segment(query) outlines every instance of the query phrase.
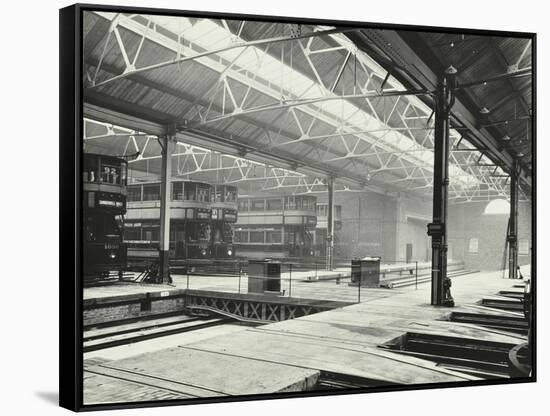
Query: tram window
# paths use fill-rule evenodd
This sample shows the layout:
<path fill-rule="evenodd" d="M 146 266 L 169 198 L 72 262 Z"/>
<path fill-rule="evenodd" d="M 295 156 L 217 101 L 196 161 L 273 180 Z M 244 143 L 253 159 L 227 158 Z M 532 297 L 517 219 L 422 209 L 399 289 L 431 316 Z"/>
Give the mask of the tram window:
<path fill-rule="evenodd" d="M 103 234 L 119 234 L 121 231 L 119 227 L 119 223 L 116 218 L 116 217 L 112 216 L 114 217 L 108 216 L 110 217 L 106 217 L 103 223 Z"/>
<path fill-rule="evenodd" d="M 285 242 L 289 243 L 290 244 L 294 244 L 295 237 L 295 233 L 292 231 L 288 231 L 286 232 L 285 233 Z"/>
<path fill-rule="evenodd" d="M 200 229 L 199 234 L 200 232 L 199 238 L 201 239 L 205 239 L 210 240 L 211 234 L 211 228 L 209 224 L 207 223 L 201 223 L 200 225 Z"/>
<path fill-rule="evenodd" d="M 249 204 L 249 200 L 239 200 L 238 203 L 238 210 L 243 212 L 247 212 L 248 210 Z"/>
<path fill-rule="evenodd" d="M 117 184 L 121 184 L 121 174 L 120 167 L 111 165 L 102 164 L 101 169 L 101 181 L 104 183 Z"/>
<path fill-rule="evenodd" d="M 270 199 L 266 201 L 267 206 L 267 210 L 281 210 L 282 208 L 282 203 L 281 199 L 277 198 L 278 199 Z"/>
<path fill-rule="evenodd" d="M 293 196 L 287 196 L 286 198 L 285 196 L 285 201 L 284 208 L 288 210 L 293 210 L 297 209 L 296 200 L 297 199 Z"/>
<path fill-rule="evenodd" d="M 121 215 L 116 215 L 114 218 L 116 225 L 119 231 L 123 229 L 124 223 L 124 217 Z"/>
<path fill-rule="evenodd" d="M 269 243 L 281 243 L 281 231 L 279 230 L 275 231 L 270 231 L 266 232 L 266 242 Z"/>
<path fill-rule="evenodd" d="M 235 231 L 235 235 L 234 236 L 235 242 L 246 243 L 248 243 L 248 231 Z"/>
<path fill-rule="evenodd" d="M 172 185 L 172 200 L 177 201 L 179 201 L 183 200 L 183 190 L 184 186 L 183 182 L 173 182 Z"/>
<path fill-rule="evenodd" d="M 184 200 L 188 201 L 192 201 L 196 200 L 196 193 L 195 195 L 196 185 L 193 183 L 185 183 L 184 190 Z"/>
<path fill-rule="evenodd" d="M 97 169 L 98 167 L 98 161 L 96 157 L 89 156 L 84 158 L 84 167 L 83 178 L 84 182 L 95 182 L 99 180 L 99 177 Z"/>
<path fill-rule="evenodd" d="M 250 242 L 253 243 L 264 243 L 264 232 L 262 231 L 250 231 Z"/>
<path fill-rule="evenodd" d="M 315 199 L 308 197 L 300 197 L 302 198 L 297 198 L 297 203 L 300 207 L 297 209 L 301 209 L 311 211 L 315 211 Z"/>
<path fill-rule="evenodd" d="M 139 186 L 130 186 L 126 189 L 128 189 L 128 193 L 127 197 L 128 201 L 141 201 L 141 185 L 137 185 Z"/>
<path fill-rule="evenodd" d="M 228 187 L 226 187 L 225 190 L 225 202 L 235 202 L 237 197 L 237 193 L 236 189 Z"/>
<path fill-rule="evenodd" d="M 212 202 L 223 202 L 223 196 L 222 187 L 220 186 L 216 186 L 215 190 L 213 192 L 212 198 Z"/>
<path fill-rule="evenodd" d="M 258 200 L 253 200 L 251 206 L 251 211 L 264 211 L 265 205 L 265 201 L 262 199 Z"/>
<path fill-rule="evenodd" d="M 98 228 L 97 222 L 96 220 L 95 222 L 93 217 L 87 217 L 85 221 L 85 233 L 86 241 L 93 242 L 94 240 L 95 242 L 97 237 L 96 228 Z"/>
<path fill-rule="evenodd" d="M 121 166 L 121 176 L 120 178 L 122 186 L 127 184 L 127 164 L 125 163 L 124 162 Z"/>
<path fill-rule="evenodd" d="M 130 227 L 132 228 L 125 227 L 124 232 L 124 239 L 128 241 L 137 240 L 141 240 L 141 228 L 137 227 Z"/>
<path fill-rule="evenodd" d="M 223 235 L 226 242 L 231 242 L 233 238 L 233 227 L 230 225 L 226 223 L 225 222 L 223 229 Z"/>
<path fill-rule="evenodd" d="M 196 242 L 197 242 L 198 237 L 197 224 L 195 223 L 188 223 L 186 227 L 187 227 L 186 231 L 187 241 L 191 243 Z"/>
<path fill-rule="evenodd" d="M 159 240 L 159 229 L 145 229 L 144 227 L 143 232 L 143 239 L 147 241 L 156 242 L 160 241 Z"/>
<path fill-rule="evenodd" d="M 158 184 L 152 184 L 150 185 L 144 185 L 143 188 L 143 200 L 146 201 L 156 201 L 160 200 L 160 185 Z"/>
<path fill-rule="evenodd" d="M 322 216 L 327 216 L 327 205 L 317 205 L 317 210 L 316 208 L 317 214 L 317 215 Z"/>
<path fill-rule="evenodd" d="M 208 202 L 209 200 L 209 190 L 207 187 L 201 186 L 197 186 L 197 200 L 201 202 Z"/>
<path fill-rule="evenodd" d="M 214 228 L 213 235 L 213 243 L 215 244 L 219 244 L 223 242 L 223 236 L 222 229 L 218 226 Z"/>

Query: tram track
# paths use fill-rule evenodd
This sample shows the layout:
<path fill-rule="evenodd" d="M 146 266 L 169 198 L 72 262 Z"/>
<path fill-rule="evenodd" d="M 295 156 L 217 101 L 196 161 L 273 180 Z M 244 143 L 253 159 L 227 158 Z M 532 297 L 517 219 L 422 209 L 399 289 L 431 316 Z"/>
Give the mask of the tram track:
<path fill-rule="evenodd" d="M 193 331 L 210 327 L 221 325 L 230 321 L 228 318 L 214 318 L 206 319 L 197 317 L 181 316 L 170 316 L 162 318 L 151 318 L 138 320 L 128 323 L 127 320 L 120 323 L 116 322 L 111 325 L 90 328 L 83 333 L 83 353 L 106 349 L 135 343 L 161 337 Z"/>

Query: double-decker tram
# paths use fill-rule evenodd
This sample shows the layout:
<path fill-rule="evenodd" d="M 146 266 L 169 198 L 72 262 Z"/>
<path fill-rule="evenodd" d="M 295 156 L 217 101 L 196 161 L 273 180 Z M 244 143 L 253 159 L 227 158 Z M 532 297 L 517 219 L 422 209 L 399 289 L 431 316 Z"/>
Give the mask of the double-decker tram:
<path fill-rule="evenodd" d="M 199 182 L 180 180 L 173 180 L 171 184 L 170 197 L 170 242 L 169 249 L 171 261 L 193 259 L 207 259 L 212 257 L 212 232 L 210 200 L 213 188 L 210 184 Z M 161 185 L 159 181 L 128 185 L 128 210 L 125 224 L 124 239 L 128 246 L 128 252 L 129 262 L 133 265 L 141 264 L 144 260 L 158 258 L 160 241 L 160 209 Z"/>
<path fill-rule="evenodd" d="M 314 235 L 315 256 L 325 256 L 326 254 L 328 231 L 328 203 L 322 203 L 318 202 L 316 206 L 317 222 Z M 339 232 L 342 227 L 342 209 L 341 205 L 334 205 L 334 242 L 335 254 L 339 255 L 340 251 L 339 240 Z"/>
<path fill-rule="evenodd" d="M 230 259 L 235 258 L 236 252 L 233 241 L 234 231 L 234 225 L 237 220 L 238 213 L 237 212 L 238 207 L 237 202 L 238 191 L 236 187 L 227 185 L 214 185 L 212 189 L 211 201 L 210 205 L 211 213 L 212 257 L 216 259 Z"/>
<path fill-rule="evenodd" d="M 126 266 L 127 255 L 126 247 L 123 243 L 123 224 L 126 211 L 126 200 L 127 162 L 123 159 L 104 155 L 85 153 L 83 157 L 83 271 L 84 281 L 92 281 L 118 274 L 120 278 Z"/>
<path fill-rule="evenodd" d="M 278 196 L 239 198 L 238 205 L 238 219 L 235 225 L 235 245 L 240 256 L 255 258 L 267 258 L 310 257 L 315 255 L 313 241 L 313 235 L 317 221 L 316 212 L 316 197 L 307 195 L 293 195 L 289 196 Z"/>

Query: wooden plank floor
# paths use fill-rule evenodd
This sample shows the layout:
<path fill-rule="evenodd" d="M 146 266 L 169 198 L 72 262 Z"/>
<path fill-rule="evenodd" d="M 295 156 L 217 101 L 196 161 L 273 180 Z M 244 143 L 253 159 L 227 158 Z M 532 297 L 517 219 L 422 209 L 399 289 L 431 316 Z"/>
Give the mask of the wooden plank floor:
<path fill-rule="evenodd" d="M 312 388 L 317 382 L 320 372 L 313 369 L 249 359 L 242 357 L 227 357 L 216 353 L 180 347 L 176 347 L 155 352 L 147 353 L 119 360 L 85 364 L 84 403 L 89 404 L 110 403 L 115 402 L 157 400 L 164 396 L 175 398 L 219 397 L 222 396 L 297 391 L 304 391 Z"/>
<path fill-rule="evenodd" d="M 519 281 L 504 280 L 499 273 L 478 273 L 453 279 L 452 292 L 457 306 L 453 308 L 434 307 L 429 304 L 430 285 L 423 285 L 417 290 L 385 290 L 386 296 L 366 296 L 362 303 L 349 306 L 296 319 L 222 335 L 164 350 L 105 363 L 112 371 L 136 371 L 143 375 L 213 391 L 217 394 L 238 394 L 281 391 L 286 386 L 304 385 L 322 370 L 363 377 L 384 382 L 408 384 L 472 380 L 476 377 L 438 367 L 432 362 L 379 349 L 377 346 L 409 331 L 479 339 L 517 344 L 523 341 L 525 337 L 469 324 L 455 323 L 443 320 L 452 311 L 495 313 L 517 316 L 517 312 L 507 312 L 483 307 L 478 303 L 481 298 L 497 294 L 499 290 L 508 290 Z M 127 390 L 127 386 L 115 386 L 110 378 L 111 395 L 91 379 L 85 382 L 86 398 L 119 401 L 120 391 Z M 193 395 L 202 393 L 171 389 L 163 393 Z M 154 384 L 150 393 L 152 399 L 161 393 Z"/>

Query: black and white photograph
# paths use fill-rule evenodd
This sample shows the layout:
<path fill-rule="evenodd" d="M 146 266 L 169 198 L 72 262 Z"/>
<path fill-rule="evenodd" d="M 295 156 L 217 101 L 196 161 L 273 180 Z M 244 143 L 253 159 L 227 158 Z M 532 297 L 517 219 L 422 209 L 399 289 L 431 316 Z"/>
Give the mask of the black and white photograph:
<path fill-rule="evenodd" d="M 536 244 L 535 117 L 536 38 L 535 33 L 319 20 L 307 16 L 277 17 L 87 5 L 62 9 L 61 53 L 75 58 L 61 65 L 73 101 L 62 101 L 61 173 L 68 172 L 71 194 L 61 185 L 62 232 L 76 235 L 76 250 L 60 250 L 61 293 L 77 297 L 61 314 L 61 328 L 75 336 L 61 347 L 75 379 L 63 388 L 65 372 L 61 370 L 61 406 L 83 410 L 280 398 L 530 382 L 536 381 Z"/>

